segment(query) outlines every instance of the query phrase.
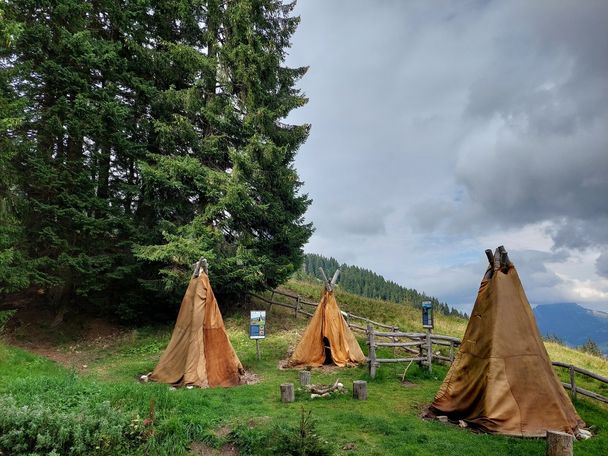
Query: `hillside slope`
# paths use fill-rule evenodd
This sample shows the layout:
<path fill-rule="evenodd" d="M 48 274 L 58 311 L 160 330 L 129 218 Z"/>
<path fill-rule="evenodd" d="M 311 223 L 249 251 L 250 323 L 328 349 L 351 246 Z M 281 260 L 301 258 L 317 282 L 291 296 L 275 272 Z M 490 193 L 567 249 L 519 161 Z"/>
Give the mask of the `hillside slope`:
<path fill-rule="evenodd" d="M 446 315 L 466 316 L 456 309 L 449 307 L 447 303 L 440 302 L 437 298 L 412 288 L 408 288 L 386 279 L 381 275 L 368 269 L 343 263 L 341 264 L 335 259 L 316 254 L 308 253 L 305 257 L 302 267 L 294 276 L 298 279 L 322 279 L 319 268 L 323 269 L 329 275 L 339 268 L 341 272 L 339 284 L 343 289 L 357 295 L 369 298 L 386 300 L 397 303 L 407 304 L 420 308 L 422 301 L 431 301 L 435 311 Z"/>

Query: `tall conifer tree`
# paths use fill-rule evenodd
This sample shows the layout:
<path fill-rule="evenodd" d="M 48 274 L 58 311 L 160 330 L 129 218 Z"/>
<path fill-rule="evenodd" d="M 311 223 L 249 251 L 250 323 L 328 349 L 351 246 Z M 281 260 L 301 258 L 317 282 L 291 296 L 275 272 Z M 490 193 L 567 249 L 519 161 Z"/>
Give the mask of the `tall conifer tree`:
<path fill-rule="evenodd" d="M 53 300 L 62 303 L 74 298 L 128 309 L 142 293 L 141 284 L 156 294 L 181 288 L 193 261 L 200 255 L 208 256 L 220 293 L 238 293 L 280 283 L 300 264 L 303 247 L 313 228 L 302 219 L 310 200 L 299 192 L 301 184 L 292 163 L 296 152 L 308 135 L 308 126 L 284 125 L 281 120 L 306 101 L 294 85 L 307 69 L 284 67 L 285 52 L 299 19 L 290 15 L 294 5 L 275 0 L 147 0 L 138 2 L 101 0 L 7 1 L 4 5 L 3 15 L 14 27 L 13 39 L 2 50 L 3 100 L 26 99 L 21 124 L 2 126 L 14 155 L 1 159 L 16 170 L 16 189 L 26 203 L 20 218 L 26 240 L 19 253 L 36 261 L 35 283 L 46 287 Z"/>

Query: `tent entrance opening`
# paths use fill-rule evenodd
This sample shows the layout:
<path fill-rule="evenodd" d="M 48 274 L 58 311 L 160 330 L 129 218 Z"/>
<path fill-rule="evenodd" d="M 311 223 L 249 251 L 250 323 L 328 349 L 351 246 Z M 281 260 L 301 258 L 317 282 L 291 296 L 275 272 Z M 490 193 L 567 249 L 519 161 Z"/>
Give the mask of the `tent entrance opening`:
<path fill-rule="evenodd" d="M 323 343 L 325 356 L 324 365 L 328 365 L 333 364 L 333 358 L 332 358 L 330 342 L 327 337 L 323 337 Z"/>

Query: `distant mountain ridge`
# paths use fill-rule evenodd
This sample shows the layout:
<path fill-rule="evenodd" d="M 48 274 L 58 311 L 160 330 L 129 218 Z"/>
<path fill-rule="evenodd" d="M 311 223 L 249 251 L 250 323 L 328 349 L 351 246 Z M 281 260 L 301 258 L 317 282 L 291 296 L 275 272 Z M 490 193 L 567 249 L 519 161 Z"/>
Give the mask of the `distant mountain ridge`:
<path fill-rule="evenodd" d="M 576 347 L 582 345 L 589 339 L 594 340 L 604 354 L 608 354 L 608 313 L 594 310 L 587 309 L 575 303 L 540 304 L 534 308 L 535 317 L 541 334 L 546 337 L 553 336 L 557 337 L 567 344 Z"/>
<path fill-rule="evenodd" d="M 344 290 L 360 296 L 413 305 L 415 307 L 421 307 L 422 301 L 430 300 L 435 311 L 447 315 L 452 315 L 467 318 L 469 317 L 444 303 L 440 302 L 437 298 L 421 293 L 414 289 L 407 288 L 395 283 L 372 271 L 361 267 L 348 265 L 344 263 L 340 264 L 337 260 L 332 257 L 328 258 L 317 254 L 305 254 L 304 262 L 301 270 L 297 272 L 295 276 L 321 278 L 319 267 L 323 268 L 328 275 L 333 274 L 336 269 L 340 268 L 341 272 L 339 284 Z"/>

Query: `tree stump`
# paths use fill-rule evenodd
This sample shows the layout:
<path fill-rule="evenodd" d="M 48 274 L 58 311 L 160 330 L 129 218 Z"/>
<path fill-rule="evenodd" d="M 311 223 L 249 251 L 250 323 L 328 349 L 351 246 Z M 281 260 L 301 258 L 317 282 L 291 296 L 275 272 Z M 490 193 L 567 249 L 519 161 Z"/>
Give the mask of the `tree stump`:
<path fill-rule="evenodd" d="M 567 433 L 556 431 L 549 431 L 548 429 L 546 436 L 546 456 L 573 456 L 573 436 Z"/>
<path fill-rule="evenodd" d="M 280 385 L 281 397 L 281 401 L 284 402 L 294 402 L 295 399 L 294 386 L 292 383 L 285 383 L 287 384 L 282 384 Z"/>
<path fill-rule="evenodd" d="M 311 371 L 303 370 L 299 372 L 299 376 L 301 385 L 309 385 L 311 382 Z"/>
<path fill-rule="evenodd" d="M 353 381 L 353 397 L 359 400 L 367 400 L 367 382 L 365 381 L 360 380 L 357 380 Z"/>

